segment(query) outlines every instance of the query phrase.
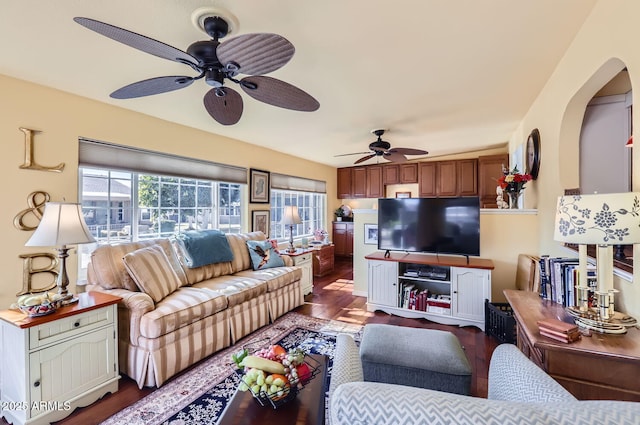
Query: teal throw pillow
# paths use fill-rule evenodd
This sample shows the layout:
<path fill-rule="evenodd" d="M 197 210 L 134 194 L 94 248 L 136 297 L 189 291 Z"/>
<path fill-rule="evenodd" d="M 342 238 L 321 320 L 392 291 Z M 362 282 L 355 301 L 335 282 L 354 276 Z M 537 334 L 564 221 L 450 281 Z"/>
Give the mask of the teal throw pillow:
<path fill-rule="evenodd" d="M 253 270 L 259 270 L 276 267 L 281 267 L 285 265 L 283 260 L 273 247 L 270 241 L 262 241 L 248 240 L 247 244 L 252 262 Z"/>
<path fill-rule="evenodd" d="M 233 261 L 233 253 L 225 234 L 218 230 L 208 229 L 210 230 L 190 231 L 186 231 L 176 236 L 177 243 L 181 249 L 186 266 L 190 268 L 194 268 L 217 263 Z"/>

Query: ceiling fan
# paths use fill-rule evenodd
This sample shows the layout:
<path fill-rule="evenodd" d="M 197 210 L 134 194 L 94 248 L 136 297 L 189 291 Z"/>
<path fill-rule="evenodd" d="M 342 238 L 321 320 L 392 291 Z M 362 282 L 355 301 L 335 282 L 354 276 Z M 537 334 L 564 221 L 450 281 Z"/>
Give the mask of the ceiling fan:
<path fill-rule="evenodd" d="M 210 36 L 212 40 L 196 41 L 187 48 L 186 52 L 161 42 L 125 29 L 85 17 L 75 17 L 74 21 L 91 30 L 119 42 L 153 55 L 187 65 L 197 72 L 197 76 L 170 76 L 158 77 L 136 82 L 123 87 L 110 94 L 113 99 L 128 99 L 158 94 L 185 88 L 201 78 L 213 88 L 204 95 L 204 106 L 213 119 L 223 125 L 232 125 L 238 123 L 243 111 L 243 100 L 238 92 L 225 85 L 226 80 L 238 84 L 245 93 L 257 100 L 275 106 L 298 111 L 315 111 L 320 107 L 319 102 L 304 91 L 286 82 L 262 75 L 279 69 L 289 61 L 295 52 L 294 46 L 284 37 L 269 33 L 256 33 L 237 36 L 224 42 L 220 42 L 233 28 L 230 24 L 237 22 L 228 12 L 208 8 L 194 12 L 193 21 Z M 250 75 L 241 79 L 234 78 L 239 74 Z"/>
<path fill-rule="evenodd" d="M 390 143 L 381 139 L 381 137 L 385 131 L 384 129 L 377 129 L 370 131 L 377 136 L 377 140 L 369 144 L 369 152 L 360 152 L 338 155 L 336 157 L 342 156 L 367 154 L 365 156 L 360 158 L 353 163 L 356 164 L 366 161 L 374 157 L 381 157 L 392 162 L 405 162 L 409 159 L 404 155 L 425 155 L 429 153 L 424 150 L 408 148 L 391 148 Z"/>

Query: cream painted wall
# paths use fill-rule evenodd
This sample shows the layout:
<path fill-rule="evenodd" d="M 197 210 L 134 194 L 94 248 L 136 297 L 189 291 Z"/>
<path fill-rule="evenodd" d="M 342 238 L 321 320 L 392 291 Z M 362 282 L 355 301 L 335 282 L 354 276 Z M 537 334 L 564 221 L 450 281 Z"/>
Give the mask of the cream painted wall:
<path fill-rule="evenodd" d="M 492 302 L 506 302 L 503 293 L 503 289 L 515 289 L 515 279 L 518 254 L 523 253 L 533 254 L 537 253 L 538 242 L 537 213 L 533 210 L 514 210 L 516 211 L 482 209 L 480 214 L 481 240 L 480 252 L 482 258 L 490 259 L 494 262 L 495 268 L 492 272 Z M 362 209 L 354 211 L 354 258 L 353 263 L 354 285 L 353 294 L 367 296 L 367 265 L 363 257 L 378 250 L 376 245 L 364 245 L 364 223 L 377 223 L 377 210 Z"/>
<path fill-rule="evenodd" d="M 67 93 L 0 75 L 0 90 L 3 108 L 0 117 L 0 137 L 3 147 L 0 163 L 4 182 L 2 192 L 3 207 L 0 213 L 0 225 L 3 241 L 0 251 L 0 267 L 3 271 L 3 283 L 0 287 L 0 308 L 5 308 L 15 301 L 15 295 L 22 287 L 22 261 L 18 255 L 32 252 L 55 252 L 44 248 L 25 248 L 24 244 L 33 232 L 17 230 L 13 225 L 14 216 L 27 207 L 27 197 L 32 191 L 40 190 L 49 192 L 52 201 L 76 202 L 78 198 L 78 137 L 83 137 L 250 168 L 258 168 L 275 172 L 326 181 L 328 203 L 336 201 L 336 173 L 335 168 L 301 159 L 246 143 L 186 127 Z M 58 173 L 18 169 L 25 159 L 24 136 L 19 126 L 41 131 L 35 138 L 35 161 L 41 165 L 52 166 L 62 162 L 66 164 L 64 172 Z M 75 290 L 77 258 L 72 254 L 68 262 L 71 284 L 70 289 Z M 250 212 L 245 210 L 245 224 L 247 231 L 250 224 Z M 264 205 L 253 204 L 249 209 L 264 209 Z M 333 218 L 328 215 L 327 224 Z"/>
<path fill-rule="evenodd" d="M 481 221 L 481 245 L 480 249 L 481 257 L 491 259 L 494 263 L 495 268 L 492 273 L 492 302 L 506 302 L 503 293 L 504 289 L 516 289 L 515 281 L 518 255 L 522 253 L 536 255 L 539 243 L 538 236 L 538 223 L 537 210 L 498 210 L 482 209 L 480 217 Z"/>
<path fill-rule="evenodd" d="M 377 210 L 371 209 L 358 209 L 354 211 L 354 238 L 353 272 L 354 282 L 353 294 L 366 297 L 368 289 L 368 273 L 367 262 L 363 257 L 377 251 L 377 245 L 364 244 L 364 224 L 372 223 L 376 225 L 378 221 Z"/>
<path fill-rule="evenodd" d="M 538 128 L 541 134 L 541 166 L 538 180 L 530 184 L 524 206 L 538 208 L 539 247 L 537 252 L 553 255 L 566 255 L 566 251 L 552 238 L 556 199 L 567 188 L 579 188 L 578 159 L 578 144 L 581 124 L 586 105 L 593 96 L 623 68 L 627 67 L 633 89 L 640 86 L 640 52 L 636 42 L 640 37 L 640 28 L 637 24 L 637 18 L 640 14 L 640 2 L 633 0 L 621 0 L 615 1 L 599 0 L 542 91 L 535 100 L 517 130 L 510 139 L 510 152 L 514 151 L 516 146 L 523 143 L 531 129 Z M 617 278 L 614 285 L 621 291 L 618 304 L 629 314 L 640 317 L 640 284 L 636 274 L 633 283 Z M 634 191 L 640 190 L 640 149 L 634 149 L 633 156 Z M 633 128 L 640 128 L 640 119 L 634 108 Z M 634 249 L 635 264 L 640 264 L 640 250 Z"/>

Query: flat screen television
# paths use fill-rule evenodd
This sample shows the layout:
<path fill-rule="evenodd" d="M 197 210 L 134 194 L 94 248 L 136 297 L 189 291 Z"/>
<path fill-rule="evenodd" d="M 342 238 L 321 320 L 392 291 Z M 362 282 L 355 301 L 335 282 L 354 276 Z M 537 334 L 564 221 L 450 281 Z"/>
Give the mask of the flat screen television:
<path fill-rule="evenodd" d="M 456 198 L 406 198 L 402 199 L 390 198 L 378 199 L 378 250 L 420 252 L 442 254 L 452 254 L 468 256 L 480 256 L 480 210 L 479 197 L 460 197 Z"/>

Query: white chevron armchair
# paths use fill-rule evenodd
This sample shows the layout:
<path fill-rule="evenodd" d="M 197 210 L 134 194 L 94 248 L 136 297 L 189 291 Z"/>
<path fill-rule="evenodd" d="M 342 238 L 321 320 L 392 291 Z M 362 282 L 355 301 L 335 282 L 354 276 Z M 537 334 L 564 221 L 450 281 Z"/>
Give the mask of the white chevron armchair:
<path fill-rule="evenodd" d="M 640 423 L 640 403 L 616 401 L 578 401 L 560 385 L 523 355 L 513 344 L 503 344 L 496 348 L 490 362 L 488 399 L 465 396 L 412 387 L 363 381 L 362 370 L 357 346 L 349 335 L 340 334 L 338 340 L 334 359 L 329 396 L 330 425 L 363 425 L 474 424 L 515 424 L 565 424 L 569 425 L 584 424 L 630 425 Z"/>

